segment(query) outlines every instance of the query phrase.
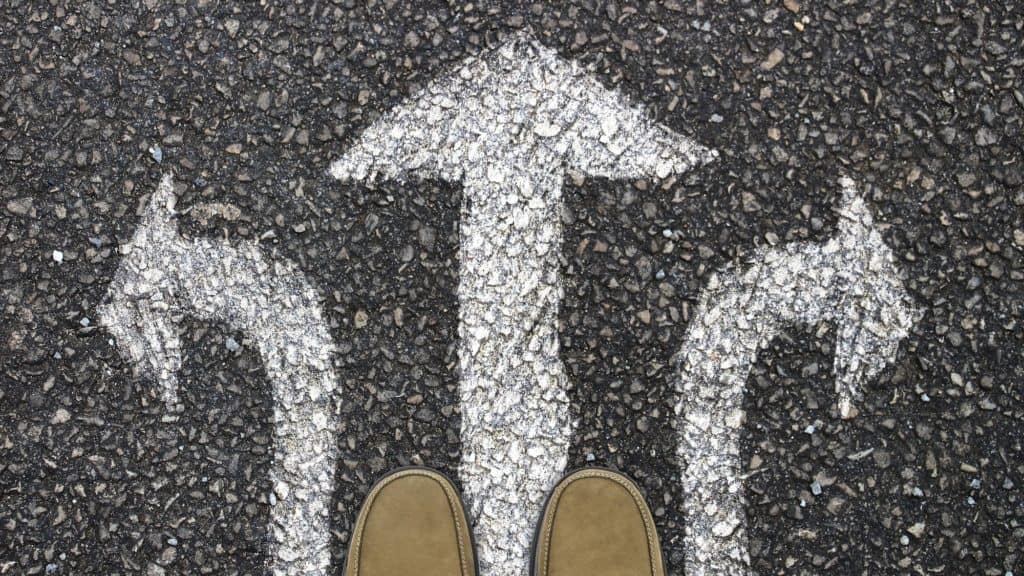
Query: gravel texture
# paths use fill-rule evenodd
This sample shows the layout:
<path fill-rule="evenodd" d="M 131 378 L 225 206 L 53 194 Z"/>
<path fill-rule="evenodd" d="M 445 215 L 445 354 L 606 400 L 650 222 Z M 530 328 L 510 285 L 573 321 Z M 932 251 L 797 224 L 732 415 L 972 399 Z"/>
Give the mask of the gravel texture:
<path fill-rule="evenodd" d="M 565 59 L 589 66 L 602 85 L 644 105 L 654 120 L 720 154 L 715 162 L 675 178 L 626 181 L 568 178 L 563 185 L 561 271 L 565 284 L 559 319 L 560 353 L 575 432 L 569 447 L 569 466 L 606 465 L 635 477 L 653 507 L 671 573 L 684 571 L 686 496 L 679 470 L 674 363 L 712 272 L 792 242 L 824 243 L 837 234 L 841 173 L 855 180 L 919 314 L 891 365 L 864 384 L 854 419 L 839 419 L 832 368 L 838 326 L 830 323 L 784 330 L 761 350 L 747 377 L 740 447 L 751 567 L 755 574 L 1020 574 L 1024 523 L 1024 329 L 1024 50 L 1024 7 L 1012 2 L 604 2 L 523 3 L 261 2 L 229 7 L 205 1 L 111 3 L 9 0 L 0 10 L 0 524 L 0 574 L 261 574 L 269 564 L 275 400 L 257 339 L 229 323 L 182 317 L 179 398 L 186 410 L 170 418 L 155 380 L 138 377 L 98 314 L 151 194 L 165 172 L 180 182 L 178 232 L 185 241 L 255 242 L 263 254 L 292 262 L 322 295 L 323 317 L 337 352 L 332 358 L 340 398 L 330 548 L 333 568 L 340 571 L 355 512 L 373 480 L 394 466 L 426 463 L 457 477 L 462 453 L 457 338 L 461 184 L 441 181 L 339 184 L 326 170 L 376 119 L 447 71 L 524 29 Z"/>

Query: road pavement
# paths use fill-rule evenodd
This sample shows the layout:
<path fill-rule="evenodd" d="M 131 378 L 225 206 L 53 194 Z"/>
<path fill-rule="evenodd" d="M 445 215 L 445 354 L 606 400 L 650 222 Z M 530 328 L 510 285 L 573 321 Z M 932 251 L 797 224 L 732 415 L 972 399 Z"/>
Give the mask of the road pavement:
<path fill-rule="evenodd" d="M 749 557 L 729 560 L 752 574 L 972 574 L 1002 576 L 1024 573 L 1024 75 L 1024 7 L 1014 3 L 826 1 L 472 3 L 367 1 L 237 3 L 144 0 L 125 3 L 8 0 L 0 15 L 0 574 L 263 574 L 286 569 L 292 535 L 272 528 L 297 480 L 275 483 L 283 383 L 329 375 L 330 406 L 316 404 L 337 441 L 329 507 L 321 532 L 301 533 L 294 550 L 326 540 L 325 573 L 340 573 L 357 509 L 374 480 L 395 466 L 430 465 L 462 485 L 466 441 L 465 408 L 464 291 L 472 207 L 464 179 L 444 176 L 337 180 L 329 171 L 375 122 L 465 64 L 526 36 L 673 134 L 717 154 L 705 163 L 625 177 L 566 166 L 558 209 L 538 209 L 561 234 L 541 282 L 561 295 L 544 306 L 558 341 L 547 352 L 567 403 L 571 435 L 543 445 L 565 446 L 566 469 L 600 464 L 635 477 L 653 509 L 670 573 L 724 573 L 697 557 L 699 539 L 720 539 Z M 726 317 L 745 331 L 773 319 L 735 385 L 740 408 L 723 415 L 736 451 L 719 450 L 744 511 L 724 524 L 688 520 L 686 427 L 702 404 L 687 396 L 685 352 L 714 350 L 692 332 L 707 326 L 713 298 L 735 288 Z M 173 175 L 175 234 L 161 252 L 216 250 L 193 268 L 148 266 L 178 279 L 162 318 L 177 344 L 176 407 L 166 403 L 167 376 L 145 371 L 103 309 L 127 294 L 114 279 L 125 266 L 163 176 Z M 807 286 L 807 272 L 840 271 L 827 302 L 846 311 L 764 316 L 786 291 L 758 293 L 741 279 L 800 246 L 809 255 L 772 286 Z M 244 316 L 246 287 L 228 281 L 264 264 L 286 266 L 253 286 L 309 286 L 316 295 L 291 301 L 309 315 Z M 851 201 L 870 215 L 873 261 L 834 267 L 824 247 L 840 245 Z M 331 341 L 290 352 L 280 334 L 295 330 L 296 318 Z M 185 298 L 196 285 L 221 288 L 234 304 Z M 502 465 L 529 469 L 533 454 L 525 447 Z M 854 339 L 843 318 L 868 331 Z M 148 295 L 170 296 L 158 279 Z M 515 257 L 517 235 L 501 247 Z M 324 347 L 329 365 L 312 368 Z M 544 139 L 555 123 L 535 123 Z M 858 349 L 849 342 L 893 343 Z M 883 291 L 848 292 L 866 284 Z"/>

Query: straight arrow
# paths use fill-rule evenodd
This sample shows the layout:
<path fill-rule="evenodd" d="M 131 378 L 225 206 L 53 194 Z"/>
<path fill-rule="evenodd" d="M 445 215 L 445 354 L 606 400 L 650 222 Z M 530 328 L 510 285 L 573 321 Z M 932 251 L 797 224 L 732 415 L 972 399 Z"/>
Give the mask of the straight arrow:
<path fill-rule="evenodd" d="M 619 93 L 607 89 L 578 66 L 522 34 L 482 57 L 469 58 L 455 72 L 434 82 L 370 126 L 330 170 L 336 178 L 347 181 L 402 180 L 413 177 L 460 181 L 464 187 L 460 227 L 459 341 L 462 454 L 460 473 L 475 521 L 481 567 L 485 574 L 525 574 L 531 537 L 545 494 L 564 471 L 572 428 L 564 368 L 559 357 L 558 311 L 564 290 L 560 271 L 562 184 L 567 168 L 586 175 L 614 179 L 665 178 L 712 160 L 716 154 L 654 122 Z"/>
<path fill-rule="evenodd" d="M 122 260 L 108 292 L 109 303 L 99 308 L 100 317 L 126 356 L 132 359 L 138 372 L 156 381 L 169 408 L 180 409 L 177 374 L 183 364 L 177 322 L 183 315 L 223 323 L 255 340 L 272 386 L 274 415 L 274 460 L 271 476 L 272 555 L 270 568 L 275 576 L 326 576 L 330 564 L 329 514 L 337 449 L 335 416 L 332 410 L 336 379 L 329 359 L 334 348 L 319 306 L 320 297 L 296 267 L 288 261 L 268 261 L 255 242 L 230 243 L 204 238 L 188 241 L 178 234 L 174 209 L 175 197 L 171 176 L 165 176 L 153 194 L 132 240 L 121 246 Z"/>
<path fill-rule="evenodd" d="M 824 243 L 794 243 L 755 255 L 756 264 L 742 271 L 729 270 L 710 279 L 695 317 L 688 328 L 682 351 L 678 356 L 680 401 L 676 408 L 682 432 L 678 455 L 683 473 L 687 519 L 685 539 L 686 573 L 695 576 L 733 576 L 750 574 L 739 441 L 744 419 L 742 404 L 747 377 L 760 349 L 790 326 L 835 322 L 837 333 L 834 367 L 840 414 L 845 418 L 854 415 L 853 403 L 863 382 L 870 380 L 894 360 L 900 341 L 905 338 L 919 313 L 904 288 L 892 252 L 884 242 L 852 180 L 842 178 L 843 201 L 837 235 Z"/>

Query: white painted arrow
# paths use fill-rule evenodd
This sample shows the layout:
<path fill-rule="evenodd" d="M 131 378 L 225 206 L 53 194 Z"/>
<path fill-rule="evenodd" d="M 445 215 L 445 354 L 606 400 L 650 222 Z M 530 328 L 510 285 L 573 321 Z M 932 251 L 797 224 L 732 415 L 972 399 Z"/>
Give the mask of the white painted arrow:
<path fill-rule="evenodd" d="M 678 453 L 683 471 L 687 518 L 686 539 L 686 574 L 693 576 L 735 576 L 749 573 L 743 487 L 738 447 L 744 416 L 742 404 L 746 380 L 759 351 L 788 326 L 834 321 L 838 332 L 834 364 L 841 416 L 850 418 L 859 387 L 894 360 L 900 341 L 907 335 L 918 313 L 904 288 L 892 253 L 873 224 L 871 213 L 849 179 L 842 178 L 843 199 L 837 235 L 824 243 L 794 243 L 755 255 L 756 264 L 741 272 L 732 270 L 711 277 L 679 355 L 680 399 L 676 412 L 681 415 L 682 436 Z"/>
<path fill-rule="evenodd" d="M 462 456 L 460 473 L 475 521 L 483 573 L 507 576 L 526 573 L 531 536 L 545 495 L 564 471 L 572 428 L 564 369 L 559 357 L 558 311 L 563 291 L 560 270 L 562 183 L 566 168 L 588 175 L 619 179 L 670 176 L 711 160 L 716 154 L 655 123 L 616 92 L 607 89 L 577 66 L 526 36 L 517 36 L 489 54 L 467 60 L 454 73 L 433 83 L 374 123 L 330 170 L 340 180 L 404 179 L 413 176 L 463 182 L 463 201 L 460 229 L 459 343 Z"/>
<path fill-rule="evenodd" d="M 183 315 L 225 323 L 256 341 L 273 389 L 274 425 L 274 464 L 271 472 L 272 570 L 276 576 L 326 576 L 330 560 L 329 512 L 336 459 L 335 416 L 332 410 L 336 379 L 329 361 L 333 346 L 318 304 L 319 296 L 293 264 L 285 260 L 269 261 L 254 242 L 230 243 L 204 238 L 189 241 L 179 236 L 175 220 L 172 178 L 166 175 L 151 198 L 132 240 L 121 247 L 122 259 L 108 293 L 109 303 L 100 308 L 100 318 L 141 373 L 157 381 L 168 407 L 179 408 L 177 373 L 183 363 L 177 323 Z"/>

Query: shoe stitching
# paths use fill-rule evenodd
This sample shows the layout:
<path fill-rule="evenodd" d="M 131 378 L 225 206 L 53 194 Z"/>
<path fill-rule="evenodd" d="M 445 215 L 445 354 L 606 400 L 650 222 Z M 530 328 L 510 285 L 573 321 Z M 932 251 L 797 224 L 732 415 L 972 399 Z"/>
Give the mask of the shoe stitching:
<path fill-rule="evenodd" d="M 544 556 L 544 566 L 543 573 L 537 576 L 545 576 L 549 573 L 550 553 L 550 543 L 552 536 L 555 513 L 563 492 L 573 483 L 579 480 L 590 478 L 602 478 L 614 481 L 625 489 L 630 494 L 643 522 L 648 545 L 650 574 L 656 574 L 655 559 L 661 552 L 657 549 L 656 532 L 651 525 L 652 521 L 646 511 L 646 501 L 632 482 L 620 475 L 601 470 L 582 470 L 566 478 L 557 486 L 549 504 L 542 519 L 545 524 L 544 539 L 541 551 Z"/>
<path fill-rule="evenodd" d="M 422 476 L 434 481 L 440 486 L 445 494 L 456 529 L 456 539 L 458 544 L 461 572 L 462 576 L 469 576 L 466 559 L 460 514 L 456 513 L 456 509 L 461 510 L 457 495 L 444 477 L 430 471 L 422 469 L 412 469 L 395 473 L 382 479 L 373 489 L 367 497 L 367 504 L 364 511 L 359 516 L 355 530 L 355 539 L 353 543 L 349 561 L 353 563 L 353 576 L 359 576 L 360 567 L 359 560 L 362 543 L 362 537 L 366 521 L 370 514 L 379 494 L 383 489 L 396 480 L 409 476 Z"/>

